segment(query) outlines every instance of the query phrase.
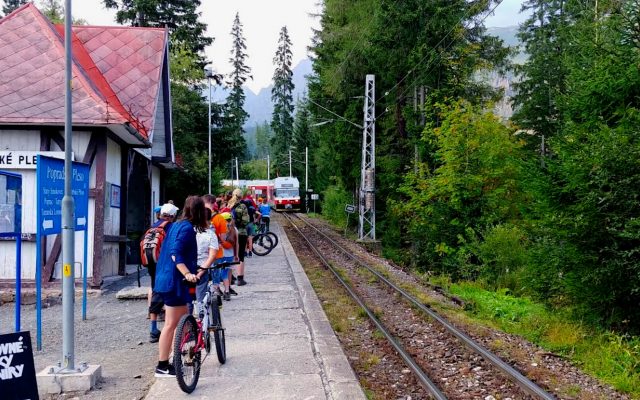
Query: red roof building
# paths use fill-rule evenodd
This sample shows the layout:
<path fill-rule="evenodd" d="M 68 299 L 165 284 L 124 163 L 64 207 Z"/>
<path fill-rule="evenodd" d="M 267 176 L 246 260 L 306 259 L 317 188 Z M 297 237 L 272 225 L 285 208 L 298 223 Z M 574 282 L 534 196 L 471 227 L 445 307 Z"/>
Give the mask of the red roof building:
<path fill-rule="evenodd" d="M 125 265 L 134 262 L 124 256 L 133 236 L 145 229 L 151 218 L 153 207 L 162 201 L 164 169 L 176 167 L 173 148 L 168 53 L 168 33 L 167 29 L 117 26 L 73 26 L 72 31 L 72 99 L 73 149 L 75 160 L 91 164 L 93 208 L 90 212 L 90 220 L 94 221 L 91 249 L 94 286 L 99 286 L 103 276 L 124 273 Z M 31 2 L 0 19 L 0 151 L 17 151 L 38 153 L 63 150 L 64 146 L 65 96 L 65 69 L 64 26 L 52 24 Z M 35 194 L 23 189 L 24 210 L 33 210 L 33 216 L 26 211 L 23 216 L 23 229 L 27 233 L 35 233 Z M 42 279 L 55 279 L 54 265 L 59 256 L 59 238 L 49 250 Z M 9 276 L 11 262 L 0 258 L 0 282 Z M 28 183 L 33 170 L 19 171 Z M 34 276 L 26 272 L 26 281 Z"/>

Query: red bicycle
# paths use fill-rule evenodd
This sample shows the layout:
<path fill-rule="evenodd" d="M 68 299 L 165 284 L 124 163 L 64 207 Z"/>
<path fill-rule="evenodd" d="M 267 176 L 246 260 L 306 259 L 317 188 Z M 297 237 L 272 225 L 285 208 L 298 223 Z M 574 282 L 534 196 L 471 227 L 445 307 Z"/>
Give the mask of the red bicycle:
<path fill-rule="evenodd" d="M 198 319 L 189 314 L 183 316 L 177 325 L 174 338 L 173 361 L 179 386 L 185 393 L 192 393 L 195 389 L 199 378 L 201 365 L 211 351 L 211 339 L 213 335 L 218 361 L 223 365 L 226 361 L 225 331 L 222 324 L 220 311 L 222 307 L 222 301 L 221 296 L 211 279 L 211 270 L 219 269 L 223 270 L 240 262 L 226 262 L 207 268 L 197 268 L 201 270 L 208 270 L 207 277 L 208 281 L 207 290 L 202 302 L 194 301 L 194 307 L 198 312 Z M 202 350 L 206 350 L 203 357 Z"/>

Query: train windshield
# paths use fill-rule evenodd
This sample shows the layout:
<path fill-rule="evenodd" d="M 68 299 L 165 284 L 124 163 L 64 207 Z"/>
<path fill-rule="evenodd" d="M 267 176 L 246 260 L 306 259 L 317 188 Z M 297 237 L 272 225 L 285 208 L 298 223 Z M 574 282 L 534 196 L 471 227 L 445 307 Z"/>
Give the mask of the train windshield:
<path fill-rule="evenodd" d="M 284 188 L 282 189 L 276 189 L 275 192 L 275 197 L 282 198 L 298 197 L 299 195 L 299 190 L 296 188 Z"/>

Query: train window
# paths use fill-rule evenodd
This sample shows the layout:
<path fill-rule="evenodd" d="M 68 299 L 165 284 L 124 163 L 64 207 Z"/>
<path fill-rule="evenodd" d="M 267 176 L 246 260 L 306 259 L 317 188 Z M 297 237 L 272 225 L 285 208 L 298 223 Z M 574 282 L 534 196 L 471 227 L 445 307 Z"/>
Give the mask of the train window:
<path fill-rule="evenodd" d="M 276 189 L 275 192 L 275 196 L 278 197 L 294 197 L 299 196 L 299 190 L 296 188 L 292 188 L 290 189 Z"/>

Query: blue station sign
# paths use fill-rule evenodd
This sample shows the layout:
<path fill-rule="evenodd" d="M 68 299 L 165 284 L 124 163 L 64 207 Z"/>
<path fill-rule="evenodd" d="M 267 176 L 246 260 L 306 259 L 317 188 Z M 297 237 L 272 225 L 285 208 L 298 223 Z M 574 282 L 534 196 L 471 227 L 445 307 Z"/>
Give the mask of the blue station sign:
<path fill-rule="evenodd" d="M 62 233 L 62 200 L 64 196 L 64 183 L 65 179 L 64 160 L 38 155 L 37 166 L 37 222 L 40 233 L 46 235 Z M 88 221 L 88 205 L 90 170 L 90 165 L 77 162 L 72 162 L 72 193 L 74 200 L 74 209 L 75 231 L 82 231 L 87 229 Z"/>

